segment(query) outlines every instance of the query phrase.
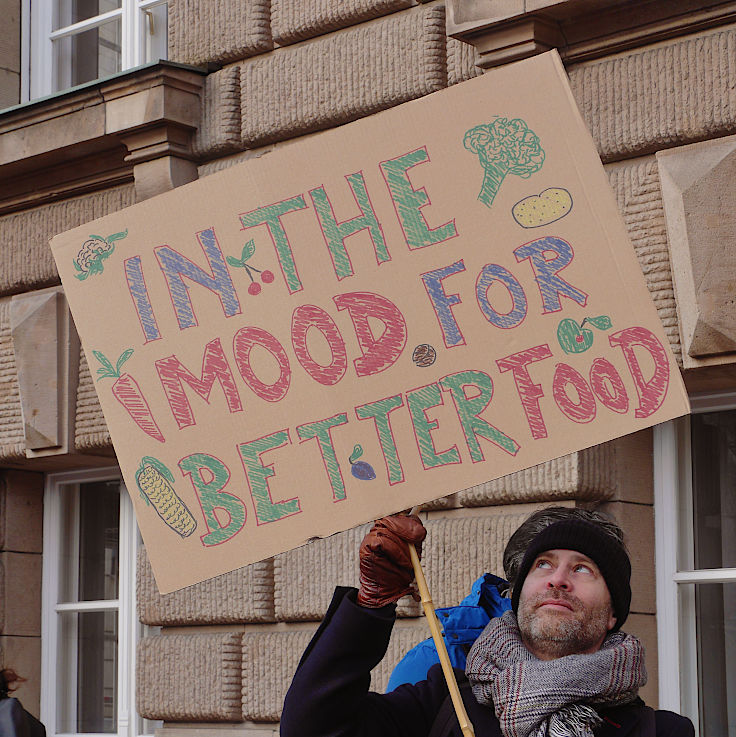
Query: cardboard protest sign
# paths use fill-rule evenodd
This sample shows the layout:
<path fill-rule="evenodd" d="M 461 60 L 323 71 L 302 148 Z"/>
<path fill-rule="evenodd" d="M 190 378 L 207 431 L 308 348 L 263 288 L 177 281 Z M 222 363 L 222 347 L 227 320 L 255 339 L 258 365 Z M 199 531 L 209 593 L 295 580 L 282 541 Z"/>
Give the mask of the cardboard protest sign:
<path fill-rule="evenodd" d="M 595 149 L 575 106 L 559 57 L 552 53 L 508 66 L 430 96 L 279 149 L 58 236 L 51 244 L 159 586 L 166 593 L 349 527 L 687 413 L 687 396 Z"/>

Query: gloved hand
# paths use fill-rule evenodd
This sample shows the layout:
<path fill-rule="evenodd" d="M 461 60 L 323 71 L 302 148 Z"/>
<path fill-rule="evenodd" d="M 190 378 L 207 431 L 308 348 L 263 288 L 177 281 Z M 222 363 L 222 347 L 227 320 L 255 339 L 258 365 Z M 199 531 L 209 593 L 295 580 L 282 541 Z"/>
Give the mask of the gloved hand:
<path fill-rule="evenodd" d="M 412 584 L 414 574 L 407 543 L 414 544 L 421 558 L 421 544 L 426 535 L 426 530 L 417 516 L 393 515 L 378 520 L 363 540 L 359 548 L 360 583 L 357 601 L 359 605 L 370 608 L 377 608 L 396 601 L 406 594 L 410 594 L 419 599 Z"/>

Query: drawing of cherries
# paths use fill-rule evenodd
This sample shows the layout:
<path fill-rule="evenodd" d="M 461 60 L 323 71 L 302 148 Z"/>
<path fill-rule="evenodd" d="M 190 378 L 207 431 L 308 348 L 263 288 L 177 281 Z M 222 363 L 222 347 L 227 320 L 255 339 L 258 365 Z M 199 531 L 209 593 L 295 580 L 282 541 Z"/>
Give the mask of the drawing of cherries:
<path fill-rule="evenodd" d="M 274 274 L 269 270 L 261 270 L 253 266 L 246 263 L 255 253 L 255 244 L 252 238 L 243 247 L 240 260 L 230 256 L 225 257 L 227 261 L 233 268 L 245 268 L 251 282 L 248 288 L 248 293 L 254 296 L 259 294 L 262 288 L 254 276 L 254 272 L 260 275 L 261 281 L 265 284 L 271 284 L 274 280 Z"/>
<path fill-rule="evenodd" d="M 349 462 L 351 465 L 351 472 L 354 477 L 360 480 L 372 480 L 376 478 L 375 470 L 368 462 L 356 460 L 363 454 L 363 450 L 361 444 L 356 444 L 349 458 Z"/>

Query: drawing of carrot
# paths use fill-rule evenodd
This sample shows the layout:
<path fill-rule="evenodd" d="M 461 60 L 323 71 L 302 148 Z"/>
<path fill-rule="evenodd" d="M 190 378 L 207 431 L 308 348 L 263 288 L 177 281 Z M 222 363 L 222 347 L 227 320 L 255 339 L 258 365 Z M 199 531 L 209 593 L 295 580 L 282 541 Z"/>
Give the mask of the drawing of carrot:
<path fill-rule="evenodd" d="M 173 476 L 167 467 L 158 459 L 151 457 L 143 457 L 136 473 L 136 482 L 142 497 L 148 505 L 153 505 L 161 519 L 173 530 L 183 537 L 189 536 L 197 528 L 197 523 L 186 505 L 177 494 L 173 486 L 174 480 Z"/>
<path fill-rule="evenodd" d="M 137 425 L 148 435 L 163 443 L 165 439 L 158 426 L 147 402 L 137 382 L 130 374 L 126 373 L 121 375 L 120 371 L 122 366 L 130 357 L 133 353 L 133 349 L 127 349 L 119 357 L 114 367 L 101 351 L 91 351 L 102 367 L 96 370 L 100 378 L 115 378 L 116 382 L 112 386 L 112 392 L 116 399 L 126 410 Z"/>

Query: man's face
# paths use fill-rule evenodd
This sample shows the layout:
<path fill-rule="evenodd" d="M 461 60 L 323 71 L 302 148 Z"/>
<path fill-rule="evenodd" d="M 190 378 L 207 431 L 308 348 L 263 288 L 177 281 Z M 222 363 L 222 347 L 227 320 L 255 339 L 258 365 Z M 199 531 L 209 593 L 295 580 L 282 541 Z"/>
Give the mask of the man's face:
<path fill-rule="evenodd" d="M 615 624 L 610 595 L 606 583 L 597 566 L 590 558 L 576 551 L 556 549 L 541 553 L 534 562 L 524 582 L 519 599 L 518 622 L 523 642 L 529 651 L 541 660 L 548 660 L 572 654 L 595 653 L 600 647 L 607 633 Z"/>

